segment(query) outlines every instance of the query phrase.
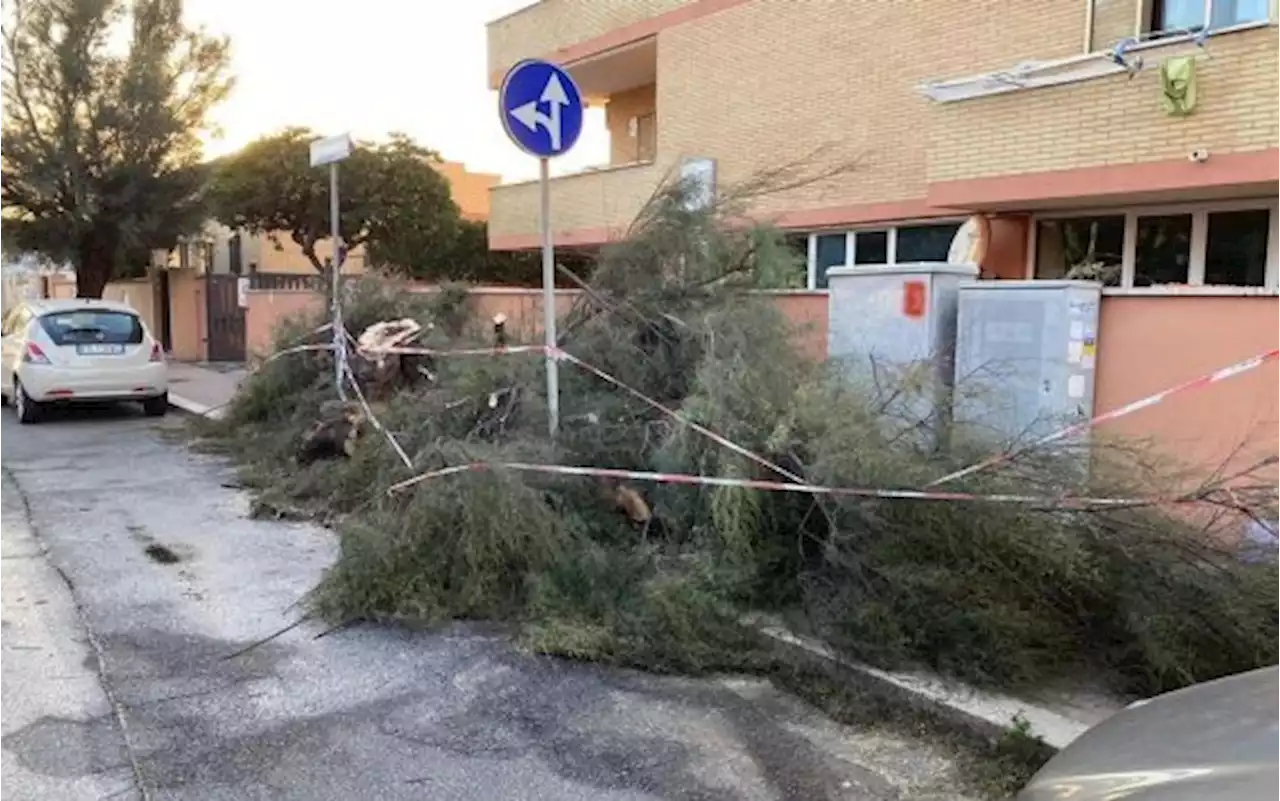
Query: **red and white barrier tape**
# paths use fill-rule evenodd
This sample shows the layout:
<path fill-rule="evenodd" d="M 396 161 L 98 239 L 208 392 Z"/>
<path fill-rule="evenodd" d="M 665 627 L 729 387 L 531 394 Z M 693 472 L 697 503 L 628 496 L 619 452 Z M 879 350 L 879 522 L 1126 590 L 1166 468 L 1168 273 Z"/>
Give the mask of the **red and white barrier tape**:
<path fill-rule="evenodd" d="M 1058 508 L 1092 508 L 1121 507 L 1158 503 L 1192 503 L 1196 498 L 1097 498 L 1074 496 L 1053 497 L 1010 494 L 980 494 L 957 492 L 936 492 L 909 490 L 831 487 L 804 483 L 794 483 L 617 469 L 508 462 L 491 463 L 477 462 L 429 471 L 391 485 L 387 493 L 392 494 L 427 481 L 461 473 L 496 469 L 584 477 L 597 477 L 657 483 L 730 487 L 821 495 L 897 500 L 1043 505 Z"/>
<path fill-rule="evenodd" d="M 427 480 L 462 472 L 499 467 L 507 469 L 568 475 L 609 477 L 651 482 L 741 487 L 773 491 L 803 492 L 808 494 L 849 496 L 885 499 L 1040 504 L 1073 507 L 1123 506 L 1144 503 L 1187 503 L 1188 498 L 1132 499 L 1033 496 L 1002 494 L 983 495 L 970 493 L 823 487 L 806 483 L 803 478 L 690 419 L 598 368 L 561 349 L 535 345 L 447 350 L 406 347 L 380 348 L 373 352 L 439 356 L 495 355 L 550 352 L 555 357 L 572 363 L 717 443 L 795 483 L 583 467 L 513 463 L 458 465 L 424 473 L 392 485 L 387 492 L 393 493 Z M 1006 452 L 935 480 L 924 486 L 932 487 L 966 476 L 1013 458 L 1029 449 L 1053 442 L 1156 404 L 1173 395 L 1221 381 L 1254 369 L 1280 355 L 1280 349 L 1258 355 L 1047 435 L 1021 448 Z M 411 462 L 388 432 L 384 431 L 407 466 L 412 467 Z"/>
<path fill-rule="evenodd" d="M 378 349 L 376 353 L 393 353 L 441 356 L 496 355 L 551 352 L 556 358 L 570 362 L 616 387 L 628 393 L 666 415 L 687 426 L 717 443 L 798 484 L 804 484 L 804 479 L 767 459 L 746 449 L 715 432 L 689 419 L 678 412 L 651 398 L 606 372 L 559 348 L 550 348 L 540 345 L 526 345 L 500 348 L 483 348 L 442 351 L 413 347 Z"/>
<path fill-rule="evenodd" d="M 934 487 L 972 474 L 1012 459 L 1028 450 L 1063 439 L 1103 423 L 1117 419 L 1157 404 L 1172 396 L 1191 390 L 1205 387 L 1255 369 L 1280 355 L 1280 349 L 1274 349 L 1148 396 L 1082 422 L 1068 426 L 1021 447 L 1000 453 L 988 459 L 941 477 L 924 486 Z"/>
<path fill-rule="evenodd" d="M 386 429 L 378 419 L 373 411 L 364 394 L 348 362 L 343 364 L 343 370 L 346 377 L 356 394 L 358 400 L 375 429 L 382 433 L 407 469 L 411 471 L 414 467 L 412 460 L 404 450 L 390 430 Z"/>
<path fill-rule="evenodd" d="M 545 352 L 545 346 L 537 345 L 517 345 L 500 347 L 441 350 L 421 347 L 401 346 L 378 348 L 360 349 L 361 353 L 367 355 L 419 355 L 439 357 L 470 356 L 482 356 L 489 355 L 494 356 Z"/>
<path fill-rule="evenodd" d="M 555 355 L 574 364 L 616 387 L 621 389 L 666 415 L 717 443 L 746 458 L 799 485 L 806 484 L 803 478 L 765 458 L 733 442 L 721 435 L 689 419 L 678 412 L 651 398 L 609 374 L 560 349 L 554 349 Z"/>

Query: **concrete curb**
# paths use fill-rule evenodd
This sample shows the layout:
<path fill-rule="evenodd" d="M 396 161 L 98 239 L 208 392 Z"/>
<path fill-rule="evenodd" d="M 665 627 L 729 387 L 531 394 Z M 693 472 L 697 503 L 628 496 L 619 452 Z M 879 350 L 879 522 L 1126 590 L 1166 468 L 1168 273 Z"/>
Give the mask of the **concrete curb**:
<path fill-rule="evenodd" d="M 222 418 L 225 406 L 211 406 L 192 400 L 181 395 L 170 392 L 167 397 L 170 405 L 188 413 L 212 419 Z"/>
<path fill-rule="evenodd" d="M 927 708 L 986 736 L 996 736 L 1012 728 L 1015 717 L 1026 721 L 1030 726 L 1030 733 L 1057 750 L 1063 748 L 1093 725 L 1122 707 L 1118 702 L 1114 708 L 1083 716 L 1090 720 L 1070 717 L 1054 710 L 1000 693 L 982 690 L 925 673 L 892 672 L 844 658 L 820 641 L 792 633 L 777 621 L 761 615 L 744 617 L 742 623 L 801 657 L 854 674 L 852 678 L 869 682 L 881 689 Z"/>

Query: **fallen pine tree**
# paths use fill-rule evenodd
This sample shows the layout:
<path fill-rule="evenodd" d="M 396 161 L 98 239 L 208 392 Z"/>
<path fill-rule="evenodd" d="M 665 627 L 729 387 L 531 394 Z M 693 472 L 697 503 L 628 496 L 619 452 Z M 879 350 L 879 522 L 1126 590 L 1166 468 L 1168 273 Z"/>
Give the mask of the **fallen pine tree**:
<path fill-rule="evenodd" d="M 299 458 L 300 443 L 321 429 L 335 394 L 329 353 L 308 350 L 273 360 L 248 380 L 223 420 L 202 433 L 235 457 L 263 507 L 297 510 L 335 523 L 342 553 L 307 603 L 327 619 L 429 622 L 475 618 L 510 620 L 536 651 L 665 671 L 695 672 L 753 666 L 754 639 L 737 624 L 742 612 L 762 610 L 782 614 L 856 658 L 887 666 L 921 665 L 972 681 L 1015 688 L 1085 673 L 1124 693 L 1148 694 L 1277 661 L 1277 575 L 1274 559 L 1244 560 L 1225 529 L 1248 514 L 1274 520 L 1274 491 L 1225 490 L 1209 480 L 1184 499 L 1231 514 L 1189 516 L 1153 502 L 1114 508 L 819 496 L 722 486 L 687 486 L 495 469 L 460 471 L 389 494 L 386 489 L 412 475 L 382 436 L 352 411 L 340 416 L 324 458 Z M 829 366 L 797 357 L 794 330 L 757 288 L 786 286 L 803 267 L 775 229 L 740 224 L 745 201 L 796 178 L 778 172 L 726 196 L 711 208 L 691 210 L 690 189 L 676 182 L 657 192 L 623 239 L 604 248 L 584 290 L 562 322 L 560 345 L 568 354 L 785 470 L 788 478 L 709 439 L 640 398 L 567 361 L 561 364 L 561 432 L 549 438 L 543 360 L 536 352 L 433 358 L 428 369 L 401 370 L 353 356 L 357 378 L 379 377 L 375 414 L 421 472 L 468 464 L 570 465 L 854 487 L 915 488 L 991 453 L 1000 444 L 951 431 L 951 448 L 936 450 L 902 434 L 887 399 L 914 388 L 861 385 Z M 1016 464 L 966 477 L 948 490 L 1044 495 L 1153 496 L 1164 488 L 1137 448 L 1108 448 L 1126 467 L 1079 478 L 1076 454 L 1045 448 L 1023 454 Z M 397 293 L 369 279 L 346 302 L 346 322 L 353 339 L 378 322 L 412 320 L 422 329 L 412 344 L 438 349 L 491 347 L 496 330 L 469 312 L 466 292 Z M 277 332 L 279 347 L 327 337 L 308 333 L 322 320 L 298 320 Z M 909 421 L 915 430 L 940 424 L 926 419 Z"/>

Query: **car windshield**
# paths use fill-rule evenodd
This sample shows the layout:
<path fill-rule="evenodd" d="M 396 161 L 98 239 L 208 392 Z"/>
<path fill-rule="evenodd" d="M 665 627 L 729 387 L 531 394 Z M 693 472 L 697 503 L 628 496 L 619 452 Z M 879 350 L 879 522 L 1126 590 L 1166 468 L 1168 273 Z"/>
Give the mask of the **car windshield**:
<path fill-rule="evenodd" d="M 75 310 L 46 314 L 39 318 L 42 327 L 56 345 L 68 345 L 92 343 L 115 344 L 140 344 L 144 336 L 140 320 L 136 315 L 127 312 L 102 310 Z"/>

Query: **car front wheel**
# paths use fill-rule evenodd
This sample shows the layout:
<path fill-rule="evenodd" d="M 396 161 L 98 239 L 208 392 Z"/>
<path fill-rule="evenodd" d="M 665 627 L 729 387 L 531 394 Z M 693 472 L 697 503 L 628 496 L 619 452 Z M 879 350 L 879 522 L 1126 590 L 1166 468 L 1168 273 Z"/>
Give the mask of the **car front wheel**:
<path fill-rule="evenodd" d="M 15 377 L 13 385 L 13 404 L 18 421 L 23 424 L 32 424 L 39 420 L 43 411 L 43 404 L 29 398 L 21 384 Z"/>

